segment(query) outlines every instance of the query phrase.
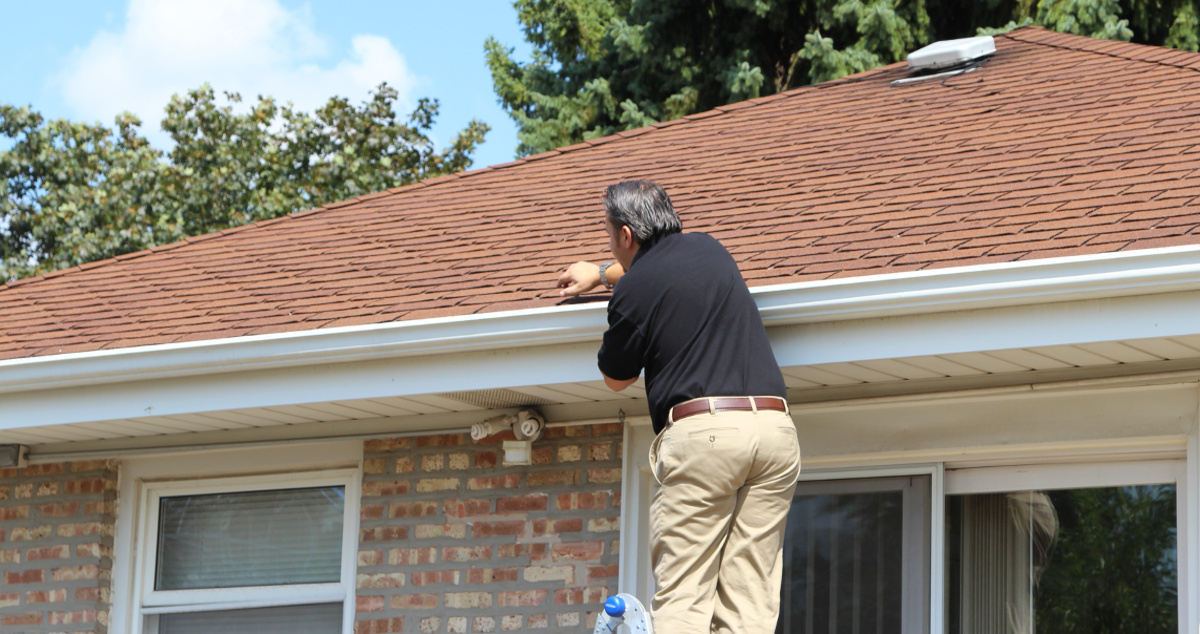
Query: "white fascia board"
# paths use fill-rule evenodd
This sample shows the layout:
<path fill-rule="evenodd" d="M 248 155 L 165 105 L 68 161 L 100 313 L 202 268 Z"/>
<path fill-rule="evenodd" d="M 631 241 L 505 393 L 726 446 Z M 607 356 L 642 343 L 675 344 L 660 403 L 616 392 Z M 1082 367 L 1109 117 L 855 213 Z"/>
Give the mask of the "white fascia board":
<path fill-rule="evenodd" d="M 175 416 L 220 411 L 346 401 L 597 380 L 595 344 L 585 343 L 544 346 L 529 346 L 392 359 L 381 359 L 240 371 L 234 366 L 226 372 L 104 383 L 0 394 L 0 430 L 116 420 Z"/>
<path fill-rule="evenodd" d="M 437 356 L 468 352 L 550 346 L 599 340 L 606 326 L 606 304 L 601 302 L 527 310 L 129 348 L 0 361 L 0 394 L 123 382 L 379 360 Z M 1044 304 L 1087 299 L 1136 296 L 1200 289 L 1200 247 L 1191 246 L 831 280 L 753 288 L 752 292 L 768 327 Z M 504 379 L 509 386 L 530 384 L 516 367 Z"/>
<path fill-rule="evenodd" d="M 1062 302 L 1079 300 L 1157 294 L 1200 289 L 1200 246 L 1169 248 L 1028 261 L 830 280 L 800 284 L 753 288 L 765 324 L 772 325 L 838 321 Z"/>
<path fill-rule="evenodd" d="M 972 353 L 1009 350 L 1030 350 L 1035 352 L 1040 348 L 1187 336 L 1200 334 L 1200 325 L 1195 316 L 1200 313 L 1200 289 L 1187 292 L 1170 292 L 1147 295 L 1057 301 L 1043 304 L 993 307 L 854 320 L 819 322 L 769 328 L 768 332 L 777 361 L 784 367 L 952 355 Z"/>
<path fill-rule="evenodd" d="M 0 394 L 30 390 L 223 373 L 481 351 L 597 340 L 606 327 L 605 303 L 599 303 L 464 316 L 188 342 L 0 361 Z"/>

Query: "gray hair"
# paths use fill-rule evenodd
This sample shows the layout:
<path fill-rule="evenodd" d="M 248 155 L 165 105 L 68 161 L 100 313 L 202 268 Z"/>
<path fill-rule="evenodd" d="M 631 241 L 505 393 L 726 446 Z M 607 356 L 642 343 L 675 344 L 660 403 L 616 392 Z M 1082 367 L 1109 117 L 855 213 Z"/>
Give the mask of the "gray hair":
<path fill-rule="evenodd" d="M 619 183 L 608 187 L 604 194 L 605 210 L 608 218 L 618 230 L 624 226 L 629 226 L 634 237 L 641 246 L 648 248 L 662 238 L 682 231 L 682 224 L 667 194 L 659 185 L 647 180 L 634 180 Z"/>

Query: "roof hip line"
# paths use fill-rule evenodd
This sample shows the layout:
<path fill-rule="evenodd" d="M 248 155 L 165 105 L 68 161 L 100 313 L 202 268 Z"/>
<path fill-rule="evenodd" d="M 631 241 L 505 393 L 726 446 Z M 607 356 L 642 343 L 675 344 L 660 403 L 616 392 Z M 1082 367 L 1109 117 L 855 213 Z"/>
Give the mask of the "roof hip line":
<path fill-rule="evenodd" d="M 1141 57 L 1088 47 L 1072 46 L 1056 42 L 1025 38 L 1015 36 L 1023 31 L 1051 33 L 1057 35 L 1067 35 L 1088 40 L 1092 46 L 1099 46 L 1105 43 L 1119 44 L 1128 47 L 1137 47 L 1144 48 L 1157 52 L 1164 50 L 1174 50 L 1179 53 L 1189 53 L 1181 49 L 1167 49 L 1117 40 L 1107 40 L 1057 32 L 1038 26 L 1027 26 L 998 36 L 1020 42 L 1080 52 L 1085 52 L 1114 58 L 1172 67 L 1196 72 L 1200 72 L 1194 65 L 1185 65 Z M 1200 65 L 1200 55 L 1198 55 L 1195 63 Z"/>

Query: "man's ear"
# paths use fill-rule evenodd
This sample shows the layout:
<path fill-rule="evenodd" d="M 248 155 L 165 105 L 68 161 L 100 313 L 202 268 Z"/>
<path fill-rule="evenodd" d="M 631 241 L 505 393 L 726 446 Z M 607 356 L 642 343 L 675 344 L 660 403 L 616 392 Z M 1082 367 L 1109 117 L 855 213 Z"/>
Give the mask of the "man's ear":
<path fill-rule="evenodd" d="M 626 248 L 631 248 L 638 243 L 632 234 L 631 228 L 627 225 L 623 225 L 619 231 L 620 244 Z"/>

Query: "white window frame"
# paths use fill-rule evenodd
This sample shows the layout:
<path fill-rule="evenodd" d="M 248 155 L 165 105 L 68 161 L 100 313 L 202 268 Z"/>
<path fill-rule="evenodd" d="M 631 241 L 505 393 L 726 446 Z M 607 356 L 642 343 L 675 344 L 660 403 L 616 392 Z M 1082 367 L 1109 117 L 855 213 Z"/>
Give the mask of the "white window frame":
<path fill-rule="evenodd" d="M 143 485 L 139 502 L 139 535 L 143 536 L 137 559 L 140 563 L 135 580 L 135 590 L 139 605 L 136 632 L 157 634 L 157 617 L 162 614 L 241 609 L 338 602 L 343 604 L 343 618 L 348 613 L 353 616 L 355 605 L 355 570 L 353 554 L 357 552 L 357 524 L 350 519 L 357 511 L 357 470 L 341 470 L 299 474 L 279 474 L 244 477 L 228 477 L 199 480 L 152 482 Z M 342 544 L 342 563 L 339 581 L 327 583 L 162 591 L 154 589 L 157 553 L 160 500 L 167 497 L 312 488 L 341 485 L 345 493 Z"/>
<path fill-rule="evenodd" d="M 932 476 L 927 474 L 912 474 L 897 476 L 880 476 L 876 474 L 866 478 L 850 478 L 799 480 L 795 496 L 872 494 L 900 492 L 903 496 L 902 513 L 903 534 L 901 574 L 903 578 L 901 591 L 902 615 L 920 615 L 921 620 L 914 622 L 907 619 L 902 623 L 901 631 L 905 634 L 920 634 L 928 631 L 931 569 L 924 567 L 931 562 L 932 548 L 930 537 L 932 530 Z M 927 504 L 915 499 L 915 487 L 904 482 L 911 482 L 912 478 L 929 478 L 930 497 Z"/>
<path fill-rule="evenodd" d="M 1193 532 L 1197 527 L 1187 520 L 1196 504 L 1191 500 L 1193 487 L 1189 487 L 1189 469 L 1195 461 L 1193 450 L 1187 458 L 1132 461 L 1106 461 L 990 467 L 965 467 L 945 470 L 944 480 L 945 496 L 1044 490 L 1055 490 L 1162 484 L 1174 484 L 1176 488 L 1177 601 L 1179 632 L 1185 634 L 1192 632 L 1193 600 L 1189 593 L 1190 576 L 1194 574 L 1190 544 L 1194 541 Z M 944 589 L 942 594 L 933 596 L 933 609 L 940 613 L 945 611 Z M 1190 438 L 1189 445 L 1195 444 Z"/>
<path fill-rule="evenodd" d="M 623 440 L 621 507 L 621 519 L 618 591 L 640 597 L 645 602 L 656 593 L 656 586 L 651 563 L 650 532 L 649 523 L 651 502 L 658 485 L 652 474 L 648 456 L 648 449 L 655 436 L 646 416 L 625 424 Z"/>
<path fill-rule="evenodd" d="M 945 514 L 944 467 L 942 463 L 850 468 L 807 471 L 801 470 L 798 483 L 808 483 L 825 481 L 858 480 L 866 481 L 918 476 L 930 477 L 930 490 L 927 545 L 929 568 L 927 572 L 927 597 L 923 597 L 928 610 L 926 624 L 929 632 L 940 634 L 944 631 L 942 604 L 944 593 L 945 552 L 944 548 Z M 910 601 L 917 593 L 908 594 Z M 911 609 L 916 606 L 906 604 L 907 609 Z"/>
<path fill-rule="evenodd" d="M 154 584 L 154 578 L 143 579 L 144 545 L 149 535 L 145 530 L 145 488 L 163 483 L 204 484 L 223 479 L 262 483 L 269 477 L 290 482 L 331 474 L 333 482 L 326 480 L 319 484 L 346 484 L 346 522 L 341 529 L 353 540 L 342 554 L 342 580 L 348 587 L 347 608 L 343 608 L 342 634 L 354 633 L 354 575 L 358 554 L 359 515 L 362 473 L 362 440 L 335 441 L 251 443 L 231 448 L 201 448 L 154 451 L 128 456 L 121 460 L 119 475 L 119 500 L 113 544 L 113 599 L 109 614 L 109 632 L 124 634 L 148 634 L 140 602 L 143 582 Z"/>

